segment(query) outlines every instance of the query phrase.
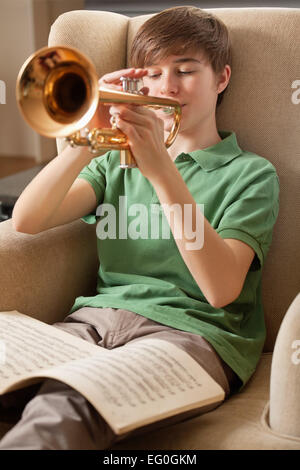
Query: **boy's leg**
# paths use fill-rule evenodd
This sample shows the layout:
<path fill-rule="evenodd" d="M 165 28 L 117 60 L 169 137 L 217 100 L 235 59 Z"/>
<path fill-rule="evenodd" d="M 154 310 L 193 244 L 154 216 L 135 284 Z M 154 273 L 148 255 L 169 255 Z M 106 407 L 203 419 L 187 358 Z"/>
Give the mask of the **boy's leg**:
<path fill-rule="evenodd" d="M 47 379 L 43 384 L 35 397 L 29 401 L 23 412 L 21 420 L 8 432 L 0 442 L 0 450 L 94 450 L 105 449 L 111 445 L 116 437 L 108 425 L 84 397 L 75 390 L 63 383 L 52 379 Z"/>

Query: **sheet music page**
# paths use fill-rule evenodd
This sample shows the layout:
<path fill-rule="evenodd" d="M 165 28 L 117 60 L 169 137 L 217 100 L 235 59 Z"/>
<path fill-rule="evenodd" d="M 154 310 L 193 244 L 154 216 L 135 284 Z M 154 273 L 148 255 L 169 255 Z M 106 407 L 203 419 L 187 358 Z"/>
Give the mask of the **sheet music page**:
<path fill-rule="evenodd" d="M 223 390 L 205 371 L 198 363 L 185 352 L 167 341 L 148 338 L 111 350 L 105 350 L 88 358 L 78 360 L 60 367 L 65 382 L 74 387 L 88 399 L 110 425 L 116 434 L 121 434 L 136 428 L 173 415 L 176 413 L 186 411 L 215 402 L 222 401 L 225 395 Z M 54 378 L 58 377 L 57 368 L 49 373 Z"/>
<path fill-rule="evenodd" d="M 192 357 L 176 346 L 164 340 L 146 338 L 115 349 L 109 350 L 90 344 L 63 331 L 18 313 L 12 315 L 9 311 L 10 316 L 0 314 L 0 340 L 4 338 L 3 332 L 6 327 L 7 355 L 7 363 L 5 367 L 0 366 L 0 394 L 6 382 L 6 387 L 15 383 L 19 386 L 25 383 L 25 379 L 40 377 L 50 377 L 65 382 L 85 396 L 111 426 L 116 434 L 121 434 L 136 428 L 170 416 L 176 413 L 190 410 L 200 406 L 223 400 L 225 395 L 223 390 Z"/>
<path fill-rule="evenodd" d="M 10 311 L 8 312 L 0 312 L 0 340 L 1 346 L 0 375 L 0 394 L 4 393 L 13 384 L 44 370 L 76 359 L 80 359 L 89 356 L 94 352 L 98 352 L 98 347 L 57 328 L 16 311 Z"/>

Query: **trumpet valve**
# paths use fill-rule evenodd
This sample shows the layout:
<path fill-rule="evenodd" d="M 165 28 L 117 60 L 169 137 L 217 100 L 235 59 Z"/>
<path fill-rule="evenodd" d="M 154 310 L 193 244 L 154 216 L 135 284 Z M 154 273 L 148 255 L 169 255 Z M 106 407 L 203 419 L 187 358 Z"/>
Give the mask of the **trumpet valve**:
<path fill-rule="evenodd" d="M 124 92 L 135 94 L 139 94 L 139 90 L 141 82 L 141 80 L 137 78 L 133 78 L 121 76 L 120 79 L 122 83 L 122 87 Z"/>

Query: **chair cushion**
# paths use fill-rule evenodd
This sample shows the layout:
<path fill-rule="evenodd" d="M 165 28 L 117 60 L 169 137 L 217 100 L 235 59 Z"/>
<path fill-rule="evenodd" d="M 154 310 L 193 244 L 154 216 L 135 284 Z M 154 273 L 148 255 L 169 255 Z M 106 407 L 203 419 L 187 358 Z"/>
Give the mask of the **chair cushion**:
<path fill-rule="evenodd" d="M 73 304 L 76 297 L 82 295 L 93 295 L 96 288 L 96 276 L 99 263 L 97 258 L 95 229 L 79 220 L 53 228 L 35 235 L 28 234 L 15 231 L 12 224 L 12 218 L 0 223 L 0 274 L 1 284 L 0 311 L 16 310 L 50 324 L 63 319 L 68 313 Z"/>

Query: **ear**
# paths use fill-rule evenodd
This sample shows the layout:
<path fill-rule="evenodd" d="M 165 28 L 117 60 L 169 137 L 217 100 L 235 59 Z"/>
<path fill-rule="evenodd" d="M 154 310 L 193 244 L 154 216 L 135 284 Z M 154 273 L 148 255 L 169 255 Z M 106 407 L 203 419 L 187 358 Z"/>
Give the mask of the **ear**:
<path fill-rule="evenodd" d="M 225 64 L 224 70 L 218 75 L 217 82 L 217 92 L 218 94 L 222 92 L 227 86 L 229 82 L 231 74 L 231 67 L 227 64 L 226 66 Z"/>

